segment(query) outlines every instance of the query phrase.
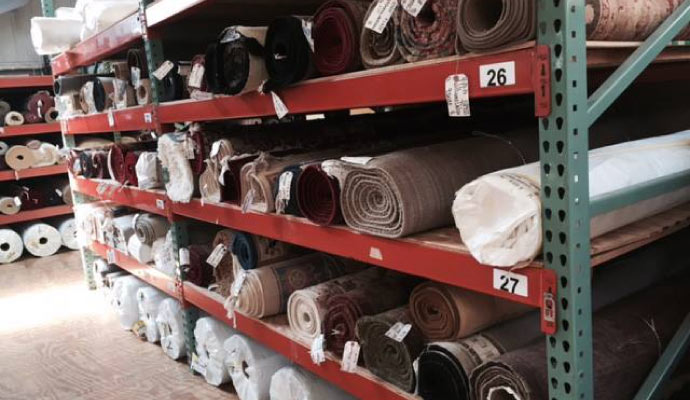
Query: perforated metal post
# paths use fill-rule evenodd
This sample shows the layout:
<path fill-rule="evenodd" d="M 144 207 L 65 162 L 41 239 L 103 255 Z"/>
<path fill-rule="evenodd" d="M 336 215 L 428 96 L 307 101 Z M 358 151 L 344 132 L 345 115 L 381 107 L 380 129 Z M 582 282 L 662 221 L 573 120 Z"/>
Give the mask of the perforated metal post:
<path fill-rule="evenodd" d="M 139 16 L 142 27 L 142 35 L 149 73 L 149 77 L 151 84 L 151 89 L 152 103 L 157 106 L 162 95 L 162 87 L 159 81 L 151 74 L 164 62 L 163 47 L 160 40 L 151 36 L 148 30 L 148 26 L 146 22 L 146 6 L 154 1 L 151 0 L 140 0 Z"/>
<path fill-rule="evenodd" d="M 586 55 L 585 0 L 539 0 L 538 42 L 549 47 L 551 56 L 552 108 L 550 117 L 540 119 L 540 150 L 542 189 L 544 249 L 546 267 L 554 271 L 558 278 L 557 318 L 558 332 L 546 338 L 549 387 L 550 400 L 593 399 L 592 335 L 591 308 L 588 167 L 587 76 Z"/>
<path fill-rule="evenodd" d="M 174 221 L 171 226 L 173 237 L 173 250 L 175 254 L 177 267 L 176 286 L 178 295 L 184 315 L 183 323 L 185 343 L 187 350 L 188 362 L 192 361 L 192 354 L 195 354 L 195 345 L 194 330 L 196 322 L 199 317 L 199 313 L 198 309 L 187 303 L 184 299 L 184 288 L 183 283 L 186 279 L 186 274 L 180 259 L 180 249 L 186 249 L 189 243 L 187 231 L 187 223 L 183 221 Z"/>

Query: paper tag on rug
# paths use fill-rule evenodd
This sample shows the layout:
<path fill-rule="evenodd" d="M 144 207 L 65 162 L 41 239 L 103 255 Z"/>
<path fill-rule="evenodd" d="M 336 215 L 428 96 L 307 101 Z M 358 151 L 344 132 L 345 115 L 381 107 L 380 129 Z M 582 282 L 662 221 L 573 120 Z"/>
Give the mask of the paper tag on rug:
<path fill-rule="evenodd" d="M 206 365 L 200 362 L 199 358 L 196 354 L 192 354 L 192 359 L 191 366 L 192 370 L 193 370 L 197 372 L 203 376 L 205 376 L 206 372 Z"/>
<path fill-rule="evenodd" d="M 312 52 L 314 52 L 315 51 L 313 35 L 312 34 L 312 30 L 313 22 L 309 19 L 301 19 L 302 29 L 306 39 L 310 47 Z"/>
<path fill-rule="evenodd" d="M 280 175 L 279 182 L 279 189 L 277 199 L 281 199 L 286 201 L 290 201 L 290 190 L 293 176 L 293 172 L 287 171 Z"/>
<path fill-rule="evenodd" d="M 186 137 L 184 142 L 183 144 L 185 156 L 188 159 L 194 159 L 195 157 L 195 147 L 194 143 L 190 137 Z"/>
<path fill-rule="evenodd" d="M 20 207 L 21 207 L 22 203 L 21 199 L 19 197 L 15 196 L 13 199 L 15 206 Z"/>
<path fill-rule="evenodd" d="M 163 199 L 156 199 L 156 206 L 157 208 L 162 210 L 165 209 L 165 203 Z"/>
<path fill-rule="evenodd" d="M 108 123 L 109 127 L 114 127 L 115 125 L 115 123 L 113 111 L 112 109 L 108 109 L 107 115 Z"/>
<path fill-rule="evenodd" d="M 163 80 L 170 72 L 173 68 L 174 67 L 174 63 L 168 60 L 165 60 L 153 73 L 154 77 L 155 77 L 159 80 Z"/>
<path fill-rule="evenodd" d="M 179 264 L 182 266 L 191 264 L 190 263 L 190 254 L 188 249 L 186 248 L 180 248 L 179 251 Z"/>
<path fill-rule="evenodd" d="M 134 88 L 138 88 L 140 85 L 141 76 L 141 72 L 139 68 L 135 66 L 132 66 L 130 70 L 131 77 L 131 81 Z"/>
<path fill-rule="evenodd" d="M 344 349 L 341 364 L 341 371 L 353 373 L 357 367 L 359 358 L 360 350 L 360 346 L 358 342 L 354 341 L 347 341 L 344 346 Z"/>
<path fill-rule="evenodd" d="M 231 291 L 230 296 L 231 298 L 235 297 L 234 298 L 238 297 L 245 282 L 247 277 L 247 272 L 243 270 L 239 274 L 233 282 L 231 287 Z"/>
<path fill-rule="evenodd" d="M 189 81 L 188 86 L 192 88 L 201 89 L 205 72 L 205 67 L 201 64 L 194 64 L 194 65 L 189 76 Z"/>
<path fill-rule="evenodd" d="M 406 12 L 415 17 L 417 17 L 425 5 L 427 0 L 400 0 L 401 5 Z"/>
<path fill-rule="evenodd" d="M 402 342 L 405 338 L 413 326 L 410 324 L 404 324 L 401 322 L 394 323 L 384 335 L 398 342 Z"/>
<path fill-rule="evenodd" d="M 319 334 L 314 340 L 311 345 L 310 350 L 310 355 L 312 360 L 314 364 L 320 365 L 321 363 L 325 362 L 324 343 L 325 338 L 323 334 Z"/>
<path fill-rule="evenodd" d="M 214 249 L 207 259 L 206 262 L 212 266 L 212 267 L 216 268 L 221 261 L 227 252 L 227 247 L 223 243 L 219 243 Z"/>
<path fill-rule="evenodd" d="M 253 203 L 254 199 L 254 190 L 250 189 L 245 197 L 241 207 L 241 211 L 242 213 L 246 213 L 249 209 L 250 205 Z"/>
<path fill-rule="evenodd" d="M 272 99 L 275 111 L 278 118 L 281 119 L 287 115 L 289 111 L 287 107 L 277 94 L 275 92 L 271 92 Z"/>
<path fill-rule="evenodd" d="M 211 150 L 209 154 L 209 157 L 212 158 L 216 156 L 220 150 L 221 142 L 222 141 L 215 141 L 212 145 Z"/>
<path fill-rule="evenodd" d="M 383 32 L 393 14 L 398 6 L 398 0 L 378 0 L 376 5 L 365 22 L 365 28 L 373 31 L 379 34 Z"/>
<path fill-rule="evenodd" d="M 470 116 L 469 90 L 468 77 L 464 74 L 455 74 L 447 77 L 445 81 L 445 93 L 449 116 L 454 117 L 466 117 Z"/>

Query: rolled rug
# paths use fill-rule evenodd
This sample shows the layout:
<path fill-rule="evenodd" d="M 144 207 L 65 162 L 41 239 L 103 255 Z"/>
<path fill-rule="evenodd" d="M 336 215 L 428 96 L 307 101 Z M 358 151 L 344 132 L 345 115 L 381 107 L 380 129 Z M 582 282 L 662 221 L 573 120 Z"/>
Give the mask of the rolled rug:
<path fill-rule="evenodd" d="M 58 223 L 56 226 L 59 232 L 62 239 L 62 245 L 72 250 L 79 250 L 81 246 L 80 245 L 78 239 L 78 233 L 75 218 L 67 218 Z"/>
<path fill-rule="evenodd" d="M 5 155 L 9 148 L 9 146 L 6 142 L 0 141 L 0 171 L 5 170 L 7 170 L 9 167 L 6 162 L 5 159 Z"/>
<path fill-rule="evenodd" d="M 59 115 L 58 109 L 54 107 L 50 107 L 45 113 L 43 118 L 46 123 L 54 123 L 58 121 Z"/>
<path fill-rule="evenodd" d="M 4 121 L 5 125 L 10 126 L 17 126 L 22 125 L 25 123 L 25 119 L 23 115 L 20 113 L 15 111 L 11 111 L 6 114 L 5 113 Z"/>
<path fill-rule="evenodd" d="M 0 101 L 0 120 L 4 120 L 5 115 L 11 111 L 11 106 L 7 101 L 1 100 Z"/>
<path fill-rule="evenodd" d="M 259 318 L 285 313 L 287 304 L 290 295 L 297 290 L 331 280 L 344 275 L 362 270 L 364 265 L 358 262 L 321 253 L 314 253 L 307 255 L 283 261 L 247 271 L 242 285 L 238 290 L 236 301 L 233 305 L 234 309 L 248 316 Z"/>
<path fill-rule="evenodd" d="M 296 187 L 296 196 L 300 214 L 319 225 L 334 225 L 342 222 L 343 220 L 340 203 L 340 186 L 337 178 L 329 175 L 322 169 L 320 162 L 306 165 L 297 180 Z"/>
<path fill-rule="evenodd" d="M 73 205 L 73 197 L 71 187 L 69 182 L 68 182 L 61 187 L 55 190 L 60 192 L 58 193 L 62 198 L 63 202 L 68 205 Z"/>
<path fill-rule="evenodd" d="M 263 92 L 274 91 L 305 79 L 311 76 L 314 70 L 313 61 L 313 55 L 310 45 L 305 36 L 303 29 L 303 18 L 288 16 L 274 19 L 270 24 L 266 35 L 265 56 L 265 62 L 269 77 L 268 81 L 263 85 Z"/>
<path fill-rule="evenodd" d="M 33 210 L 40 208 L 46 207 L 51 205 L 47 196 L 41 190 L 24 186 L 20 186 L 12 184 L 8 184 L 8 187 L 5 192 L 10 197 L 17 198 L 17 204 L 22 211 Z"/>
<path fill-rule="evenodd" d="M 362 28 L 359 43 L 360 56 L 364 67 L 368 69 L 397 64 L 404 62 L 400 52 L 398 43 L 396 39 L 395 15 L 386 23 L 384 30 L 380 34 L 363 26 Z M 367 21 L 370 15 L 377 5 L 379 1 L 372 1 L 366 14 L 362 21 Z M 401 12 L 400 8 L 396 8 L 394 14 Z"/>
<path fill-rule="evenodd" d="M 10 168 L 16 171 L 31 168 L 36 162 L 36 153 L 31 149 L 26 146 L 20 145 L 14 145 L 9 148 L 5 154 L 5 161 Z"/>
<path fill-rule="evenodd" d="M 82 75 L 68 75 L 56 77 L 53 84 L 54 93 L 59 96 L 67 95 L 71 93 L 78 92 L 85 83 L 92 80 L 97 75 L 87 74 Z"/>
<path fill-rule="evenodd" d="M 271 378 L 269 393 L 270 395 L 270 400 L 319 400 L 323 399 L 334 400 L 353 400 L 354 397 L 344 392 L 327 381 L 318 377 L 303 369 L 293 365 L 282 368 L 275 372 Z"/>
<path fill-rule="evenodd" d="M 194 175 L 188 159 L 185 155 L 186 134 L 177 133 L 175 134 L 166 134 L 160 137 L 158 141 L 158 156 L 161 162 L 161 165 L 168 173 L 169 178 L 165 185 L 167 195 L 171 200 L 184 203 L 188 203 L 191 199 L 194 192 Z"/>
<path fill-rule="evenodd" d="M 237 258 L 242 268 L 246 270 L 249 270 L 289 259 L 305 253 L 305 250 L 296 246 L 283 242 L 260 236 L 242 232 L 236 232 L 233 238 L 232 245 L 232 252 Z"/>
<path fill-rule="evenodd" d="M 24 112 L 23 114 L 25 122 L 25 123 L 30 124 L 34 124 L 39 123 L 43 121 L 42 117 L 39 116 L 28 112 Z"/>
<path fill-rule="evenodd" d="M 474 335 L 471 342 L 467 340 L 463 342 L 436 342 L 428 344 L 421 353 L 418 360 L 418 393 L 424 400 L 439 400 L 451 398 L 458 399 L 470 399 L 469 373 L 482 362 L 481 356 L 490 359 L 497 357 L 500 353 L 491 342 L 479 336 L 480 340 L 474 341 Z M 467 346 L 465 342 L 475 344 L 471 347 Z"/>
<path fill-rule="evenodd" d="M 176 276 L 176 261 L 174 255 L 174 248 L 172 240 L 172 232 L 168 232 L 165 239 L 159 239 L 155 241 L 152 246 L 152 251 L 154 258 L 154 267 L 168 275 L 174 277 Z"/>
<path fill-rule="evenodd" d="M 242 190 L 241 185 L 241 170 L 244 165 L 253 161 L 257 158 L 257 155 L 247 155 L 231 159 L 226 157 L 222 162 L 219 178 L 219 182 L 221 185 L 221 201 L 235 204 L 239 204 L 241 201 Z"/>
<path fill-rule="evenodd" d="M 217 232 L 212 245 L 214 250 L 220 245 L 224 246 L 226 250 L 225 254 L 221 258 L 217 265 L 213 270 L 215 281 L 218 286 L 218 292 L 224 297 L 230 296 L 232 283 L 234 280 L 234 274 L 233 259 L 231 251 L 232 247 L 232 242 L 235 235 L 235 231 L 228 229 L 224 229 Z"/>
<path fill-rule="evenodd" d="M 137 85 L 136 80 L 141 79 L 148 79 L 149 77 L 148 65 L 144 49 L 138 48 L 132 48 L 127 51 L 126 59 L 130 72 L 130 76 L 132 80 L 132 84 L 136 89 Z"/>
<path fill-rule="evenodd" d="M 213 267 L 206 261 L 210 255 L 213 249 L 209 243 L 205 245 L 192 245 L 188 246 L 190 260 L 189 265 L 183 266 L 186 273 L 186 280 L 200 287 L 208 287 L 213 281 Z"/>
<path fill-rule="evenodd" d="M 396 32 L 396 38 L 401 55 L 408 62 L 412 62 L 449 56 L 455 53 L 456 29 L 455 25 L 457 6 L 457 0 L 428 0 L 416 18 L 407 12 L 401 11 L 395 14 Z"/>
<path fill-rule="evenodd" d="M 184 315 L 178 300 L 171 298 L 166 298 L 159 304 L 158 313 L 156 317 L 156 323 L 160 336 L 161 349 L 173 360 L 177 360 L 186 356 L 186 347 L 184 337 Z"/>
<path fill-rule="evenodd" d="M 130 275 L 123 271 L 118 271 L 105 274 L 103 291 L 104 297 L 109 305 L 115 310 L 116 306 L 113 294 L 113 289 L 117 280 Z"/>
<path fill-rule="evenodd" d="M 54 165 L 60 162 L 61 158 L 60 152 L 57 146 L 50 143 L 44 142 L 33 141 L 39 148 L 33 149 L 31 145 L 27 144 L 27 147 L 32 148 L 34 155 L 34 164 L 31 166 L 34 168 Z"/>
<path fill-rule="evenodd" d="M 135 150 L 126 152 L 124 163 L 124 171 L 125 181 L 130 185 L 134 186 L 138 186 L 138 178 L 136 172 L 136 165 L 140 156 L 141 152 Z"/>
<path fill-rule="evenodd" d="M 411 319 L 407 305 L 375 315 L 361 317 L 357 322 L 356 329 L 356 335 L 360 344 L 365 366 L 375 375 L 384 380 L 391 383 L 408 392 L 415 392 L 416 384 L 416 376 L 413 364 L 424 347 L 424 338 Z M 401 341 L 386 336 L 387 331 L 397 323 L 410 325 L 410 329 Z"/>
<path fill-rule="evenodd" d="M 156 323 L 156 319 L 159 307 L 163 300 L 169 297 L 166 294 L 155 288 L 150 286 L 138 288 L 136 296 L 139 315 L 139 320 L 143 322 L 145 326 L 145 335 L 148 342 L 152 343 L 156 343 L 160 341 L 160 335 Z"/>
<path fill-rule="evenodd" d="M 124 184 L 126 180 L 125 161 L 125 157 L 127 152 L 125 147 L 123 145 L 115 144 L 109 148 L 107 162 L 108 160 L 108 168 L 111 178 L 120 183 L 120 184 Z"/>
<path fill-rule="evenodd" d="M 138 238 L 143 244 L 152 245 L 155 240 L 165 237 L 170 227 L 170 224 L 166 218 L 153 214 L 145 213 L 137 215 L 134 220 L 134 227 L 135 233 Z"/>
<path fill-rule="evenodd" d="M 96 112 L 102 112 L 114 106 L 112 102 L 114 94 L 114 78 L 106 77 L 99 77 L 93 80 L 93 99 Z"/>
<path fill-rule="evenodd" d="M 0 213 L 7 215 L 12 215 L 16 214 L 21 211 L 21 207 L 22 203 L 20 198 L 15 196 L 4 196 L 0 198 Z"/>
<path fill-rule="evenodd" d="M 157 152 L 142 152 L 139 156 L 135 169 L 139 188 L 144 189 L 160 188 L 163 184 L 160 163 L 157 157 Z"/>
<path fill-rule="evenodd" d="M 222 322 L 210 317 L 201 317 L 196 322 L 194 333 L 196 354 L 198 358 L 197 362 L 203 367 L 203 375 L 208 384 L 215 386 L 219 386 L 230 381 L 228 370 L 225 365 L 226 353 L 224 346 L 225 341 L 235 334 L 235 331 Z"/>
<path fill-rule="evenodd" d="M 94 86 L 98 78 L 94 78 L 94 79 L 85 83 L 80 90 L 79 95 L 79 102 L 81 110 L 86 114 L 93 114 L 98 112 L 96 108 L 96 104 L 94 94 Z"/>
<path fill-rule="evenodd" d="M 161 86 L 161 96 L 159 101 L 166 102 L 177 100 L 184 98 L 186 94 L 185 79 L 179 72 L 179 64 L 175 62 L 173 67 L 162 79 L 158 81 Z"/>
<path fill-rule="evenodd" d="M 264 60 L 264 47 L 268 27 L 233 26 L 226 29 L 221 36 L 220 42 L 216 50 L 221 53 L 216 55 L 219 78 L 217 84 L 216 92 L 235 95 L 257 90 L 262 83 L 269 77 Z"/>
<path fill-rule="evenodd" d="M 31 254 L 37 257 L 45 257 L 55 254 L 60 248 L 62 244 L 62 238 L 59 231 L 55 228 L 47 224 L 40 222 L 32 222 L 24 227 L 22 230 L 22 241 L 23 239 L 25 249 Z"/>
<path fill-rule="evenodd" d="M 592 40 L 625 41 L 643 41 L 681 4 L 681 0 L 662 1 L 658 0 L 648 0 L 640 2 L 630 2 L 619 0 L 586 0 L 586 17 L 587 39 Z M 675 38 L 681 40 L 687 40 L 690 31 L 687 27 Z"/>
<path fill-rule="evenodd" d="M 397 151 L 368 159 L 363 164 L 347 163 L 351 170 L 341 182 L 341 206 L 344 219 L 348 226 L 358 231 L 384 237 L 395 238 L 447 225 L 452 223 L 452 215 L 449 211 L 452 204 L 452 197 L 457 188 L 486 173 L 495 171 L 505 166 L 519 165 L 536 157 L 535 144 L 527 141 L 528 135 L 521 135 L 510 140 L 486 136 L 472 138 Z M 488 151 L 498 156 L 489 158 L 484 156 Z"/>
<path fill-rule="evenodd" d="M 250 338 L 240 335 L 234 335 L 225 341 L 223 346 L 227 354 L 225 363 L 237 394 L 240 400 L 269 400 L 270 381 L 273 374 L 281 368 L 291 363 L 286 358 L 264 347 Z"/>
<path fill-rule="evenodd" d="M 12 229 L 0 229 L 0 264 L 5 264 L 14 262 L 22 255 L 24 248 L 23 241 L 20 235 Z"/>
<path fill-rule="evenodd" d="M 293 165 L 285 168 L 278 177 L 278 184 L 274 188 L 274 192 L 276 213 L 281 214 L 288 214 L 297 216 L 301 216 L 298 204 L 298 198 L 297 191 L 298 187 L 297 183 L 302 171 L 303 166 L 299 165 Z"/>
<path fill-rule="evenodd" d="M 127 248 L 130 237 L 135 234 L 133 224 L 135 214 L 129 214 L 113 218 L 107 217 L 106 221 L 112 223 L 112 239 L 113 247 L 123 253 L 128 254 L 128 250 Z"/>
<path fill-rule="evenodd" d="M 452 212 L 463 242 L 477 261 L 491 266 L 507 267 L 530 261 L 542 251 L 542 213 L 539 195 L 541 178 L 539 162 L 500 171 L 483 176 L 464 186 L 457 192 L 452 207 Z M 590 199 L 594 199 L 634 185 L 661 178 L 690 169 L 690 130 L 677 133 L 603 147 L 589 151 L 589 177 Z M 592 238 L 664 211 L 690 200 L 690 188 L 683 188 L 592 217 L 590 223 L 590 234 Z M 657 165 L 660 159 L 666 160 L 662 165 Z"/>
<path fill-rule="evenodd" d="M 114 283 L 111 293 L 115 308 L 120 324 L 123 329 L 130 330 L 139 319 L 138 301 L 137 296 L 139 289 L 147 287 L 147 284 L 132 275 L 118 278 Z"/>
<path fill-rule="evenodd" d="M 205 131 L 203 124 L 193 124 L 189 130 L 189 139 L 193 147 L 194 158 L 190 159 L 189 164 L 190 162 L 193 174 L 197 177 L 203 173 L 206 167 L 206 160 L 208 159 L 212 149 L 212 146 L 215 141 L 214 139 L 217 134 L 218 133 Z"/>
<path fill-rule="evenodd" d="M 38 122 L 43 121 L 49 109 L 55 107 L 55 102 L 53 97 L 48 91 L 42 90 L 44 91 L 39 91 L 33 94 L 28 98 L 26 106 L 26 111 L 31 115 L 36 117 Z"/>
<path fill-rule="evenodd" d="M 529 308 L 523 305 L 506 300 L 457 287 L 434 282 L 426 282 L 415 288 L 410 296 L 409 306 L 412 319 L 423 334 L 428 340 L 449 341 L 466 337 L 505 320 L 516 317 L 527 312 Z"/>
<path fill-rule="evenodd" d="M 114 79 L 113 84 L 113 107 L 116 109 L 122 109 L 136 105 L 137 105 L 136 93 L 134 88 L 129 84 L 129 80 L 118 79 Z"/>
<path fill-rule="evenodd" d="M 365 16 L 370 3 L 369 1 L 350 0 L 329 0 L 319 7 L 314 16 L 312 31 L 314 43 L 314 63 L 319 73 L 326 76 L 341 74 L 361 69 L 361 60 L 359 50 L 360 46 L 359 42 Z"/>
<path fill-rule="evenodd" d="M 139 105 L 144 105 L 152 103 L 152 90 L 151 83 L 150 79 L 142 79 L 139 81 L 139 85 L 134 88 L 136 95 L 136 103 Z"/>
<path fill-rule="evenodd" d="M 595 313 L 593 319 L 593 357 L 596 361 L 593 366 L 594 386 L 594 399 L 620 400 L 633 398 L 641 384 L 659 357 L 661 350 L 667 345 L 686 314 L 682 308 L 667 306 L 671 304 L 686 304 L 690 298 L 687 288 L 688 280 L 684 278 L 679 281 L 667 282 L 637 294 Z M 489 399 L 513 399 L 536 400 L 549 398 L 546 356 L 546 341 L 540 341 L 535 344 L 503 355 L 476 368 L 470 376 L 471 393 L 474 398 Z"/>
<path fill-rule="evenodd" d="M 152 250 L 150 246 L 141 242 L 136 234 L 129 237 L 127 244 L 127 252 L 130 256 L 134 258 L 139 262 L 143 264 L 147 264 L 153 260 Z"/>

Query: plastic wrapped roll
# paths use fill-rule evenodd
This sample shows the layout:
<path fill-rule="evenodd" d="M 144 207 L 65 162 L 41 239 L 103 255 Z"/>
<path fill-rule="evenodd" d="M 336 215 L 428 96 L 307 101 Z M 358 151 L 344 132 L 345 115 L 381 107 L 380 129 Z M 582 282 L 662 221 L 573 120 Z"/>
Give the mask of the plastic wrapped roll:
<path fill-rule="evenodd" d="M 37 257 L 45 257 L 55 254 L 60 248 L 62 244 L 62 238 L 59 231 L 55 228 L 47 224 L 39 222 L 28 224 L 22 231 L 22 239 L 24 243 L 24 246 L 29 253 Z"/>
<path fill-rule="evenodd" d="M 289 361 L 279 354 L 271 351 L 249 338 L 241 335 L 234 335 L 225 341 L 223 346 L 227 354 L 225 363 L 237 394 L 240 400 L 265 400 L 269 398 L 270 382 L 272 375 L 281 368 L 288 365 Z"/>
<path fill-rule="evenodd" d="M 91 34 L 99 33 L 126 17 L 137 12 L 139 5 L 138 1 L 134 0 L 102 1 L 87 2 L 83 10 L 84 26 Z"/>
<path fill-rule="evenodd" d="M 31 141 L 34 142 L 26 145 L 34 151 L 34 157 L 35 161 L 32 167 L 41 167 L 55 165 L 60 161 L 61 157 L 60 152 L 57 146 L 50 143 L 45 142 Z M 37 148 L 31 148 L 37 145 Z"/>
<path fill-rule="evenodd" d="M 22 239 L 18 233 L 10 229 L 0 229 L 0 264 L 5 264 L 14 262 L 23 254 L 24 247 Z"/>
<path fill-rule="evenodd" d="M 319 400 L 323 399 L 334 400 L 354 400 L 355 398 L 344 392 L 332 385 L 327 381 L 295 366 L 287 366 L 280 369 L 272 375 L 270 386 L 270 400 Z"/>
<path fill-rule="evenodd" d="M 393 16 L 387 23 L 384 29 L 380 34 L 367 28 L 362 28 L 360 40 L 360 54 L 364 67 L 368 69 L 391 65 L 398 64 L 404 61 L 400 53 L 397 41 L 395 35 L 395 16 Z M 363 21 L 367 21 L 370 15 L 379 2 L 374 0 L 371 4 Z M 402 12 L 398 7 L 394 13 Z"/>
<path fill-rule="evenodd" d="M 115 267 L 108 264 L 106 260 L 100 258 L 96 258 L 92 264 L 91 269 L 95 278 L 96 288 L 100 290 L 105 288 L 105 281 L 106 275 L 115 272 Z"/>
<path fill-rule="evenodd" d="M 264 92 L 273 91 L 308 78 L 314 72 L 313 55 L 310 45 L 305 36 L 302 26 L 303 20 L 297 17 L 281 17 L 273 20 L 269 26 L 266 36 L 265 55 L 265 62 L 269 77 L 263 88 Z"/>
<path fill-rule="evenodd" d="M 168 296 L 164 293 L 157 289 L 149 286 L 139 288 L 136 295 L 137 299 L 137 304 L 139 315 L 139 320 L 143 322 L 145 326 L 145 335 L 148 342 L 152 343 L 156 343 L 160 341 L 160 334 L 156 322 L 159 306 Z"/>
<path fill-rule="evenodd" d="M 186 349 L 184 337 L 184 319 L 183 312 L 179 303 L 176 299 L 171 298 L 167 298 L 160 303 L 156 320 L 157 327 L 160 334 L 160 340 L 163 351 L 173 360 L 178 360 L 186 355 Z"/>
<path fill-rule="evenodd" d="M 314 15 L 312 31 L 314 43 L 314 63 L 319 73 L 326 76 L 345 73 L 361 69 L 361 61 L 359 49 L 359 41 L 369 2 L 357 0 L 329 0 L 321 5 Z"/>
<path fill-rule="evenodd" d="M 104 297 L 109 305 L 115 310 L 116 306 L 113 294 L 113 289 L 117 280 L 130 275 L 123 271 L 118 271 L 105 274 L 103 291 Z"/>
<path fill-rule="evenodd" d="M 57 225 L 58 230 L 62 239 L 62 244 L 66 247 L 72 250 L 76 250 L 80 249 L 78 238 L 78 234 L 75 219 L 73 218 L 69 218 L 64 220 Z"/>
<path fill-rule="evenodd" d="M 134 228 L 136 235 L 143 244 L 152 245 L 155 240 L 165 237 L 170 227 L 168 220 L 161 216 L 150 214 L 139 214 L 134 220 Z"/>
<path fill-rule="evenodd" d="M 25 123 L 25 119 L 23 115 L 21 113 L 14 111 L 9 111 L 4 117 L 4 121 L 5 125 L 10 126 L 17 126 L 22 125 Z"/>
<path fill-rule="evenodd" d="M 93 82 L 93 99 L 96 112 L 102 112 L 107 109 L 112 108 L 112 104 L 114 89 L 114 78 L 97 77 Z"/>
<path fill-rule="evenodd" d="M 171 200 L 184 203 L 188 203 L 191 199 L 194 192 L 194 176 L 188 159 L 185 154 L 185 144 L 187 135 L 178 133 L 176 134 L 166 134 L 160 137 L 158 141 L 158 156 L 161 162 L 162 167 L 168 171 L 169 179 L 165 186 L 167 195 Z"/>
<path fill-rule="evenodd" d="M 236 232 L 233 239 L 232 246 L 232 252 L 237 258 L 242 268 L 248 270 L 271 264 L 291 258 L 292 258 L 304 253 L 302 249 L 291 244 L 256 235 L 240 232 Z"/>
<path fill-rule="evenodd" d="M 396 36 L 400 53 L 406 61 L 412 62 L 449 56 L 455 53 L 456 29 L 455 24 L 456 20 L 457 0 L 428 0 L 417 17 L 402 11 L 395 14 L 395 22 L 398 35 Z"/>
<path fill-rule="evenodd" d="M 141 242 L 136 234 L 129 237 L 127 244 L 127 252 L 130 256 L 134 258 L 139 262 L 143 264 L 147 264 L 153 260 L 152 251 L 150 246 Z"/>
<path fill-rule="evenodd" d="M 176 276 L 176 261 L 173 253 L 174 249 L 172 241 L 172 232 L 170 232 L 166 235 L 166 239 L 159 239 L 155 241 L 152 246 L 152 251 L 154 258 L 154 264 L 155 268 L 172 277 Z"/>
<path fill-rule="evenodd" d="M 152 92 L 151 83 L 149 79 L 141 79 L 139 85 L 135 88 L 137 104 L 142 105 L 150 104 L 152 101 Z"/>
<path fill-rule="evenodd" d="M 147 189 L 160 188 L 163 184 L 160 167 L 156 152 L 142 152 L 139 156 L 135 169 L 139 188 Z"/>
<path fill-rule="evenodd" d="M 225 365 L 226 352 L 224 346 L 226 340 L 236 333 L 229 326 L 210 317 L 202 317 L 197 320 L 194 332 L 196 346 L 195 347 L 199 365 L 203 366 L 203 375 L 208 383 L 214 386 L 219 386 L 230 381 L 228 370 Z"/>
<path fill-rule="evenodd" d="M 117 315 L 119 319 L 120 324 L 123 329 L 130 330 L 139 319 L 139 315 L 137 295 L 138 290 L 148 285 L 134 276 L 131 276 L 122 277 L 116 280 L 112 289 L 112 297 Z"/>
<path fill-rule="evenodd" d="M 340 223 L 343 219 L 340 204 L 340 188 L 338 180 L 334 177 L 327 174 L 321 167 L 320 163 L 315 163 L 306 166 L 300 175 L 297 181 L 296 195 L 300 213 L 311 221 L 319 225 L 331 225 Z"/>
<path fill-rule="evenodd" d="M 53 18 L 45 17 L 32 17 L 31 22 L 30 34 L 34 50 L 40 55 L 49 55 L 61 53 L 67 50 L 80 41 L 81 24 L 72 19 Z"/>

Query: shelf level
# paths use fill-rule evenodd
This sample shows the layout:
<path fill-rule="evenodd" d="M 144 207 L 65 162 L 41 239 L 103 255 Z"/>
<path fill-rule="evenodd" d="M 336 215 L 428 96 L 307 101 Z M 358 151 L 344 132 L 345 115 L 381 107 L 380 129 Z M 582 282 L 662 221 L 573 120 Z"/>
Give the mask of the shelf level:
<path fill-rule="evenodd" d="M 72 214 L 73 212 L 71 205 L 59 205 L 57 206 L 47 207 L 39 209 L 27 211 L 20 211 L 19 213 L 12 215 L 4 215 L 0 214 L 0 226 L 36 220 L 44 218 Z"/>
<path fill-rule="evenodd" d="M 52 88 L 53 84 L 53 76 L 37 75 L 9 75 L 7 76 L 0 76 L 0 89 L 12 89 L 35 88 Z"/>
<path fill-rule="evenodd" d="M 62 122 L 62 126 L 64 134 L 71 135 L 99 133 L 145 130 L 154 130 L 155 126 L 153 122 L 153 106 L 147 105 L 118 110 L 112 110 L 112 120 L 113 124 L 111 125 L 108 113 L 101 113 L 74 117 Z"/>
<path fill-rule="evenodd" d="M 167 197 L 163 191 L 149 190 L 141 190 L 134 188 L 120 185 L 113 181 L 97 180 L 92 180 L 81 178 L 73 179 L 73 189 L 88 196 L 102 200 L 112 201 L 116 203 L 159 215 L 168 216 L 170 210 L 167 206 Z"/>
<path fill-rule="evenodd" d="M 18 126 L 5 126 L 0 128 L 0 140 L 10 137 L 24 136 L 51 133 L 57 133 L 61 132 L 61 126 L 59 122 L 52 123 L 48 123 L 26 124 Z"/>
<path fill-rule="evenodd" d="M 0 171 L 0 182 L 18 180 L 28 178 L 63 174 L 67 173 L 67 166 L 64 164 L 60 164 L 56 165 L 44 167 L 26 169 L 17 171 L 11 170 L 6 170 Z"/>

